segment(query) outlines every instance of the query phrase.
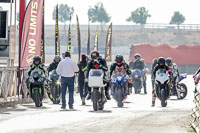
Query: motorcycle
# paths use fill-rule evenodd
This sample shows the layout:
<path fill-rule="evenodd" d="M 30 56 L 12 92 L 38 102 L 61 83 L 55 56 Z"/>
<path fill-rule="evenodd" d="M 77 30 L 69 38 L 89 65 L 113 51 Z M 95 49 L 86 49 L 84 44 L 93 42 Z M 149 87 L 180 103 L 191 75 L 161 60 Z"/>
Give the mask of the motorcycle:
<path fill-rule="evenodd" d="M 183 79 L 187 78 L 187 73 L 183 74 L 179 74 L 181 75 L 177 78 L 179 78 L 177 83 L 175 84 L 176 86 L 176 93 L 172 94 L 171 92 L 170 96 L 177 96 L 178 99 L 184 99 L 187 95 L 187 87 L 184 83 L 180 83 Z M 171 81 L 171 90 L 170 91 L 172 92 L 173 85 L 173 81 Z"/>
<path fill-rule="evenodd" d="M 132 72 L 132 77 L 133 85 L 135 92 L 135 94 L 140 94 L 141 93 L 142 85 L 142 74 L 141 70 L 137 69 L 134 69 Z"/>
<path fill-rule="evenodd" d="M 117 102 L 118 107 L 123 107 L 124 103 L 123 101 L 124 101 L 127 95 L 126 94 L 127 92 L 126 87 L 128 90 L 128 79 L 124 76 L 116 76 L 118 77 L 114 77 L 112 84 L 113 82 L 113 96 L 114 98 Z"/>
<path fill-rule="evenodd" d="M 170 94 L 169 83 L 170 81 L 168 75 L 168 71 L 167 71 L 164 69 L 159 69 L 156 73 L 155 84 L 156 90 L 156 94 L 158 98 L 159 98 L 161 102 L 161 106 L 164 107 L 168 106 L 167 105 L 167 99 L 169 98 Z"/>
<path fill-rule="evenodd" d="M 37 107 L 41 107 L 42 106 L 42 102 L 44 94 L 44 86 L 43 88 L 45 79 L 46 78 L 42 77 L 42 76 L 38 71 L 34 71 L 36 72 L 33 72 L 31 76 L 28 80 L 30 84 L 30 89 L 31 97 L 35 103 L 36 108 Z"/>
<path fill-rule="evenodd" d="M 61 86 L 60 77 L 56 72 L 56 70 L 52 70 L 54 71 L 50 72 L 50 79 L 49 84 L 51 92 L 52 95 L 49 96 L 53 96 L 51 98 L 53 102 L 53 104 L 59 104 L 60 103 L 61 93 Z"/>
<path fill-rule="evenodd" d="M 88 86 L 91 87 L 92 92 L 91 99 L 93 103 L 93 107 L 94 111 L 102 110 L 104 109 L 104 105 L 107 101 L 107 100 L 104 93 L 105 91 L 104 77 L 104 73 L 103 70 L 99 69 L 91 69 L 89 73 L 88 82 Z"/>

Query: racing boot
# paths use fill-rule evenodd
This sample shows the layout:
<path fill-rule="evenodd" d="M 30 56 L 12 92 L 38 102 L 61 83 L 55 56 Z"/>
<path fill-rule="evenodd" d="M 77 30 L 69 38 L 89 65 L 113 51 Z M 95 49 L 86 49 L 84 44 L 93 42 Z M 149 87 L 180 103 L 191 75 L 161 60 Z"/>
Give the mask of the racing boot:
<path fill-rule="evenodd" d="M 152 101 L 152 105 L 150 106 L 155 107 L 155 101 Z"/>
<path fill-rule="evenodd" d="M 91 91 L 88 91 L 88 95 L 86 99 L 89 100 L 91 99 Z"/>
<path fill-rule="evenodd" d="M 107 92 L 106 90 L 105 95 L 107 99 L 107 100 L 111 100 L 111 98 L 108 91 Z"/>

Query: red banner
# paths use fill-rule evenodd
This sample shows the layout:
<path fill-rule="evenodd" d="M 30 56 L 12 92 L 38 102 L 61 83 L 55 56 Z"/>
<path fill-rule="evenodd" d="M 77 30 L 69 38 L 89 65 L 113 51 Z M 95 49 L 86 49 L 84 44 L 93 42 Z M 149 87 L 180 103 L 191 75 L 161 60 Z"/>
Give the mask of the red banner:
<path fill-rule="evenodd" d="M 199 55 L 200 50 L 200 46 L 184 45 L 175 46 L 165 45 L 156 45 L 144 44 L 141 44 L 137 45 L 132 45 L 130 56 L 130 61 L 134 60 L 134 54 L 136 53 L 140 53 L 145 62 L 151 64 L 153 59 L 161 56 L 167 58 L 167 57 L 171 57 L 176 64 L 181 65 L 200 65 L 200 59 L 198 55 Z"/>
<path fill-rule="evenodd" d="M 20 0 L 19 15 L 19 52 L 20 50 L 21 48 L 20 41 L 21 43 L 21 39 L 22 25 L 24 16 L 26 3 L 26 0 Z M 20 60 L 21 62 L 20 56 L 21 58 L 21 52 L 20 52 L 19 53 L 19 61 L 18 59 L 19 63 L 19 68 L 21 68 L 20 64 L 21 66 L 21 64 Z"/>
<path fill-rule="evenodd" d="M 41 44 L 42 26 L 42 20 L 43 4 L 43 0 L 31 0 L 28 5 L 25 13 L 22 30 L 21 39 L 21 51 L 20 49 L 21 57 L 20 55 L 21 63 L 21 68 L 23 68 L 29 66 L 32 62 L 33 57 L 36 55 L 42 55 L 40 54 L 41 50 Z"/>

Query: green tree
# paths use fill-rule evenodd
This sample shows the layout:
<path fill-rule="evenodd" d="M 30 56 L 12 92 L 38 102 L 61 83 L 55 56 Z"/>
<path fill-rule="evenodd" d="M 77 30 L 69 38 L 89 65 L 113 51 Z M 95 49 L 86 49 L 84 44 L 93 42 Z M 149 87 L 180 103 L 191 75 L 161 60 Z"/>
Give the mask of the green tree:
<path fill-rule="evenodd" d="M 178 28 L 179 31 L 179 25 L 183 23 L 184 23 L 185 19 L 185 18 L 179 11 L 175 11 L 171 19 L 170 24 L 176 24 Z"/>
<path fill-rule="evenodd" d="M 90 7 L 88 10 L 88 14 L 89 20 L 90 21 L 93 23 L 95 22 L 99 22 L 101 25 L 101 31 L 103 31 L 103 23 L 107 23 L 109 22 L 111 18 L 108 14 L 105 8 L 104 7 L 103 3 L 97 3 L 94 7 Z"/>
<path fill-rule="evenodd" d="M 70 15 L 72 17 L 74 13 L 74 8 L 73 7 L 69 7 L 67 4 L 63 5 L 65 4 L 61 4 L 60 6 L 59 4 L 58 11 L 58 21 L 62 22 L 63 24 L 64 22 L 64 31 L 66 28 L 66 22 L 69 21 L 70 21 Z M 53 13 L 53 20 L 57 19 L 56 18 L 56 8 L 55 6 Z"/>
<path fill-rule="evenodd" d="M 127 19 L 125 20 L 129 22 L 131 21 L 136 23 L 137 24 L 141 24 L 141 32 L 142 30 L 142 29 L 146 23 L 148 17 L 149 19 L 151 16 L 149 13 L 148 9 L 147 11 L 145 7 L 140 7 L 138 8 L 134 11 L 131 12 L 131 16 Z"/>

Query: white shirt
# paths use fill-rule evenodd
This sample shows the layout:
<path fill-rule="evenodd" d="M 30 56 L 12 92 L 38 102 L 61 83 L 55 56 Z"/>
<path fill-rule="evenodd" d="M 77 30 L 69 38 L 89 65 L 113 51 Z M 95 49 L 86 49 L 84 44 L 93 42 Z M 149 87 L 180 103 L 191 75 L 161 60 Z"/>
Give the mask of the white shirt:
<path fill-rule="evenodd" d="M 67 57 L 61 61 L 58 65 L 57 69 L 56 70 L 57 74 L 63 77 L 74 77 L 74 73 L 79 71 L 79 69 L 77 65 L 71 58 Z"/>

